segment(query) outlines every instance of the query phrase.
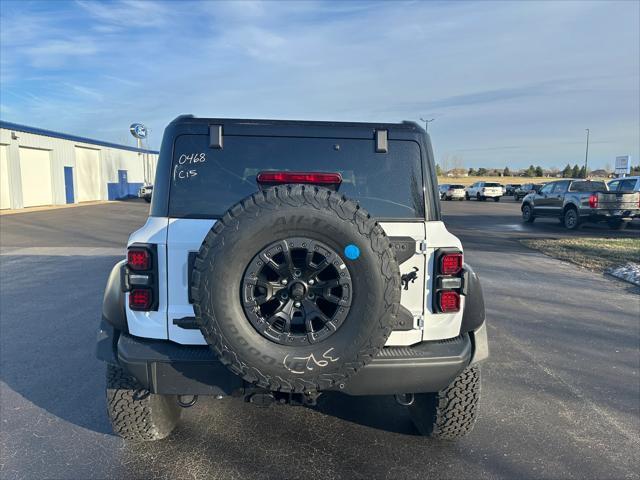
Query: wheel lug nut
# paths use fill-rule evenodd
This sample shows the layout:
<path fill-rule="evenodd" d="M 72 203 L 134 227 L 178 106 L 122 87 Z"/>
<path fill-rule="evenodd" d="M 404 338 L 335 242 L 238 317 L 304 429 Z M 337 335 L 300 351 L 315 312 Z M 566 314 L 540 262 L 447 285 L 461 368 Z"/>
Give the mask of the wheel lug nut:
<path fill-rule="evenodd" d="M 288 284 L 288 280 L 286 279 L 284 279 L 280 282 L 284 285 L 287 285 Z"/>
<path fill-rule="evenodd" d="M 301 306 L 301 303 L 299 302 L 295 302 L 294 305 L 297 309 L 298 308 Z"/>
<path fill-rule="evenodd" d="M 315 280 L 314 279 L 310 279 L 308 282 L 309 285 L 313 285 L 315 284 Z"/>

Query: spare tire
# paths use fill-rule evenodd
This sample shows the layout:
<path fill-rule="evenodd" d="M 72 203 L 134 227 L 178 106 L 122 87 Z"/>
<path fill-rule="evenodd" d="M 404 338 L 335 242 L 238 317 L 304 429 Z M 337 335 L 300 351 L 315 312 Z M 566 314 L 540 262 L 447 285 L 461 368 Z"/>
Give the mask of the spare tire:
<path fill-rule="evenodd" d="M 205 339 L 222 363 L 245 380 L 260 387 L 282 392 L 309 392 L 344 386 L 345 380 L 374 358 L 385 344 L 398 314 L 401 291 L 400 273 L 390 242 L 381 226 L 356 203 L 329 189 L 303 185 L 281 185 L 257 192 L 229 209 L 207 234 L 194 263 L 192 290 L 196 319 Z"/>

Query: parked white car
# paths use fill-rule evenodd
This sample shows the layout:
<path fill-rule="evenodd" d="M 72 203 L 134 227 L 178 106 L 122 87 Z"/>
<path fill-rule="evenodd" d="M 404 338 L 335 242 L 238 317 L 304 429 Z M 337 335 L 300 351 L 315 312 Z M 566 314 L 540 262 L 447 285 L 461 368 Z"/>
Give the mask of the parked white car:
<path fill-rule="evenodd" d="M 455 184 L 444 184 L 439 187 L 440 196 L 442 200 L 464 200 L 465 196 L 465 189 L 463 185 Z"/>
<path fill-rule="evenodd" d="M 610 191 L 629 192 L 636 192 L 640 191 L 640 176 L 629 176 L 625 177 L 617 178 L 608 182 L 608 187 Z"/>
<path fill-rule="evenodd" d="M 150 204 L 153 191 L 153 185 L 144 185 L 139 189 L 138 194 L 138 198 L 143 198 L 148 204 L 149 202 Z"/>
<path fill-rule="evenodd" d="M 483 201 L 491 197 L 495 202 L 499 202 L 501 197 L 503 196 L 503 187 L 499 183 L 491 182 L 486 182 L 480 181 L 466 188 L 465 198 L 468 200 L 475 198 L 479 201 Z"/>

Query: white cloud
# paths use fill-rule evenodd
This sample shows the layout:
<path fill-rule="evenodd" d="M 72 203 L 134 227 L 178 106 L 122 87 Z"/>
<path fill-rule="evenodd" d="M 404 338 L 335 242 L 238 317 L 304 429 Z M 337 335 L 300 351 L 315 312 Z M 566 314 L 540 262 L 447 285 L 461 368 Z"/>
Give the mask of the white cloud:
<path fill-rule="evenodd" d="M 97 20 L 110 24 L 125 27 L 147 28 L 163 26 L 167 24 L 171 10 L 168 6 L 172 4 L 169 2 L 157 2 L 150 0 L 121 0 L 117 2 L 113 2 L 105 3 L 96 1 L 76 0 L 76 3 L 81 7 L 92 17 Z M 173 3 L 175 7 L 180 8 L 178 4 Z"/>
<path fill-rule="evenodd" d="M 73 39 L 58 39 L 45 41 L 37 45 L 25 48 L 24 52 L 33 66 L 37 68 L 48 68 L 60 66 L 72 60 L 81 57 L 94 55 L 98 52 L 98 48 L 92 38 L 80 36 Z"/>

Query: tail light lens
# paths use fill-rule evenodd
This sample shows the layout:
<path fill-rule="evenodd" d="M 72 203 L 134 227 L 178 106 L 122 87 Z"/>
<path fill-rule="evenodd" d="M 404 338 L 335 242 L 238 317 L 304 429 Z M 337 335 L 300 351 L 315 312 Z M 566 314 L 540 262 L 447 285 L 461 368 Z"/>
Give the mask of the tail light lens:
<path fill-rule="evenodd" d="M 256 179 L 259 184 L 269 184 L 273 185 L 280 184 L 309 184 L 332 185 L 338 185 L 342 183 L 342 177 L 340 173 L 305 172 L 291 172 L 269 171 L 267 172 L 259 172 Z"/>
<path fill-rule="evenodd" d="M 139 310 L 144 311 L 149 310 L 153 303 L 153 293 L 151 289 L 132 289 L 129 293 L 129 308 L 132 310 Z"/>
<path fill-rule="evenodd" d="M 443 248 L 436 251 L 436 256 L 433 289 L 433 309 L 434 313 L 450 313 L 460 311 L 461 303 L 461 293 L 464 287 L 463 270 L 463 253 L 454 248 Z"/>
<path fill-rule="evenodd" d="M 595 194 L 591 194 L 589 198 L 589 207 L 592 208 L 597 208 L 598 206 L 598 195 L 594 193 Z"/>
<path fill-rule="evenodd" d="M 440 263 L 440 273 L 444 275 L 456 275 L 462 270 L 463 262 L 463 257 L 462 253 L 446 253 L 441 256 Z"/>
<path fill-rule="evenodd" d="M 460 310 L 460 296 L 458 292 L 451 290 L 446 290 L 438 293 L 438 302 L 439 310 L 444 313 L 456 312 Z"/>
<path fill-rule="evenodd" d="M 127 259 L 122 280 L 123 284 L 123 291 L 129 292 L 128 303 L 130 310 L 141 311 L 154 311 L 158 309 L 158 295 L 159 289 L 158 282 L 157 245 L 144 243 L 136 243 L 129 246 L 127 253 Z"/>
<path fill-rule="evenodd" d="M 145 248 L 135 247 L 129 249 L 127 253 L 127 264 L 131 270 L 140 271 L 145 271 L 150 269 L 152 265 L 152 260 L 151 253 Z"/>

